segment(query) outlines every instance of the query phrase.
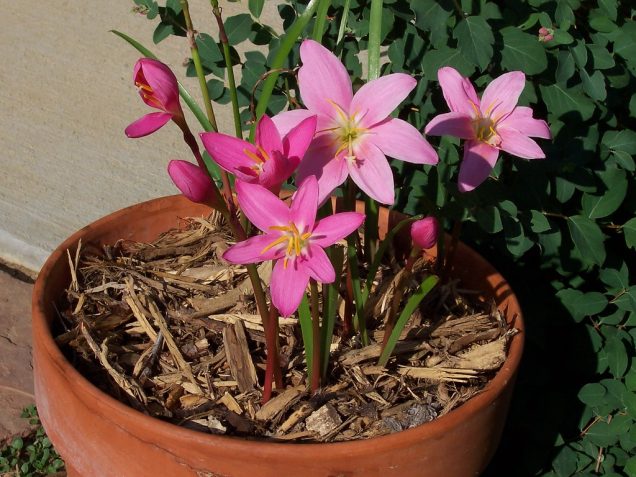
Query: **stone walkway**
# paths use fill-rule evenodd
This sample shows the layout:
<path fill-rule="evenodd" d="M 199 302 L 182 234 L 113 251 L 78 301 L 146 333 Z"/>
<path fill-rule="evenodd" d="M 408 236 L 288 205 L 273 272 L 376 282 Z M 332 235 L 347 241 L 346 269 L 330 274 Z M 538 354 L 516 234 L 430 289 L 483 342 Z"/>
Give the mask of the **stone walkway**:
<path fill-rule="evenodd" d="M 5 272 L 0 270 L 0 447 L 14 436 L 27 432 L 29 428 L 28 422 L 19 417 L 23 408 L 34 403 L 31 352 L 31 294 L 33 285 L 20 280 Z"/>

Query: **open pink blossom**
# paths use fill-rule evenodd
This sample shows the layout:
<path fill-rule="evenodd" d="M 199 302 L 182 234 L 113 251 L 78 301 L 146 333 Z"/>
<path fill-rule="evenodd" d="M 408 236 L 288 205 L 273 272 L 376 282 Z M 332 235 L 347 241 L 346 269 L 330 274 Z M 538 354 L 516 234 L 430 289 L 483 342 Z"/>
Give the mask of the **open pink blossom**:
<path fill-rule="evenodd" d="M 255 236 L 234 245 L 223 254 L 223 258 L 230 262 L 243 264 L 260 262 L 268 260 L 276 260 L 272 273 L 270 286 L 272 302 L 282 316 L 289 316 L 297 310 L 305 290 L 311 278 L 321 283 L 332 283 L 335 279 L 335 271 L 324 249 L 350 234 L 362 224 L 365 215 L 354 212 L 345 212 L 332 215 L 316 221 L 319 190 L 315 177 L 308 177 L 301 185 L 292 198 L 290 207 L 274 194 L 260 185 L 237 181 L 236 186 L 238 203 L 246 216 L 263 234 Z"/>
<path fill-rule="evenodd" d="M 198 166 L 187 161 L 179 160 L 171 160 L 168 165 L 168 172 L 174 183 L 184 196 L 193 202 L 214 204 L 214 190 L 210 178 L 207 173 Z"/>
<path fill-rule="evenodd" d="M 126 128 L 125 132 L 128 137 L 135 138 L 146 136 L 156 131 L 172 119 L 180 120 L 184 117 L 179 100 L 178 82 L 173 72 L 164 64 L 157 60 L 149 58 L 140 58 L 135 65 L 133 76 L 134 83 L 139 89 L 139 93 L 142 99 L 147 105 L 160 110 L 160 112 L 149 113 L 131 124 Z"/>
<path fill-rule="evenodd" d="M 431 215 L 420 220 L 415 221 L 411 226 L 411 236 L 414 244 L 422 249 L 430 249 L 437 243 L 439 228 L 438 220 Z"/>
<path fill-rule="evenodd" d="M 409 75 L 400 73 L 391 74 L 369 82 L 353 94 L 351 81 L 347 70 L 334 54 L 313 40 L 305 40 L 300 46 L 300 55 L 303 64 L 298 73 L 298 81 L 302 99 L 307 109 L 298 109 L 282 113 L 273 118 L 280 132 L 288 131 L 301 120 L 312 115 L 318 115 L 317 135 L 299 167 L 298 177 L 300 181 L 309 176 L 316 176 L 319 182 L 321 202 L 349 176 L 367 195 L 382 203 L 391 205 L 394 201 L 394 185 L 392 171 L 385 156 L 418 164 L 436 164 L 438 160 L 436 153 L 418 130 L 405 121 L 389 116 L 416 86 L 416 80 Z"/>
<path fill-rule="evenodd" d="M 205 148 L 213 159 L 225 170 L 233 174 L 242 181 L 250 183 L 257 183 L 275 193 L 280 191 L 281 184 L 289 178 L 296 169 L 313 138 L 316 128 L 316 116 L 306 118 L 293 128 L 282 138 L 272 119 L 264 114 L 259 121 L 256 129 L 255 144 L 250 143 L 239 138 L 219 133 L 210 132 L 202 133 L 201 138 Z"/>
<path fill-rule="evenodd" d="M 486 88 L 480 100 L 469 80 L 451 67 L 443 67 L 438 72 L 438 78 L 446 101 L 452 112 L 435 116 L 425 128 L 426 135 L 449 135 L 468 140 L 464 146 L 464 154 L 459 173 L 459 190 L 463 192 L 471 191 L 488 177 L 497 160 L 500 150 L 527 159 L 538 159 L 545 158 L 545 154 L 537 143 L 528 136 L 550 139 L 551 135 L 549 128 L 545 121 L 533 118 L 533 110 L 528 107 L 517 106 L 518 99 L 525 85 L 525 76 L 523 72 L 517 71 L 504 74 L 493 80 Z"/>

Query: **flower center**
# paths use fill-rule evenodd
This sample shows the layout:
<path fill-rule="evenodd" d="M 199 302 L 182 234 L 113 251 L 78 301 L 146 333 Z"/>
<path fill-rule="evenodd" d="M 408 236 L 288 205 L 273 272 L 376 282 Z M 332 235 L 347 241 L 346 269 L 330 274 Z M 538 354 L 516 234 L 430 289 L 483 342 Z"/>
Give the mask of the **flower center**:
<path fill-rule="evenodd" d="M 135 81 L 135 86 L 139 88 L 140 93 L 142 94 L 143 98 L 159 109 L 163 109 L 162 105 L 156 97 L 152 88 L 145 82 L 145 78 L 140 74 L 139 77 Z"/>
<path fill-rule="evenodd" d="M 471 100 L 471 104 L 475 112 L 475 116 L 473 117 L 472 124 L 476 139 L 492 146 L 497 147 L 501 144 L 501 139 L 496 130 L 497 119 L 492 119 L 491 114 L 497 105 L 491 104 L 487 109 L 485 115 L 483 115 L 478 107 Z"/>
<path fill-rule="evenodd" d="M 334 135 L 336 144 L 338 144 L 338 148 L 334 156 L 338 157 L 342 151 L 346 151 L 345 159 L 352 163 L 356 161 L 356 156 L 353 150 L 356 140 L 366 133 L 367 129 L 360 127 L 359 124 L 361 118 L 357 118 L 357 112 L 349 116 L 338 104 L 331 100 L 327 100 L 336 110 L 338 116 L 335 127 L 328 129 Z"/>
<path fill-rule="evenodd" d="M 284 268 L 287 268 L 288 259 L 302 256 L 302 252 L 311 236 L 311 232 L 301 233 L 293 222 L 291 222 L 286 226 L 269 226 L 270 229 L 282 232 L 280 236 L 264 248 L 261 252 L 261 254 L 281 244 L 286 244 L 286 251 L 284 261 Z"/>
<path fill-rule="evenodd" d="M 256 145 L 258 152 L 256 153 L 247 149 L 243 150 L 244 154 L 249 158 L 255 163 L 251 168 L 253 170 L 258 174 L 262 173 L 264 163 L 270 159 L 270 158 L 266 151 L 259 145 Z"/>

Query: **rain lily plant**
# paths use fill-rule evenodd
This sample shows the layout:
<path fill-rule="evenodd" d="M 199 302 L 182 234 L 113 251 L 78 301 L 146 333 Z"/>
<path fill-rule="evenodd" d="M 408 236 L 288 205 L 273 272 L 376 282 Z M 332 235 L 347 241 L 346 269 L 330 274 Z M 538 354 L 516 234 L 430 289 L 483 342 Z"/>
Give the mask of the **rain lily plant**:
<path fill-rule="evenodd" d="M 355 330 L 362 345 L 372 344 L 367 334 L 365 303 L 373 291 L 373 280 L 397 230 L 409 224 L 413 249 L 394 280 L 399 284 L 414 278 L 413 265 L 422 255 L 422 249 L 434 248 L 442 231 L 436 216 L 409 218 L 396 225 L 377 246 L 362 250 L 360 230 L 366 215 L 356 211 L 355 198 L 360 195 L 390 206 L 395 202 L 394 181 L 389 159 L 420 165 L 437 165 L 438 155 L 419 129 L 392 114 L 417 86 L 416 78 L 402 72 L 373 78 L 354 91 L 348 71 L 335 54 L 316 41 L 307 39 L 300 44 L 301 67 L 296 72 L 302 106 L 271 117 L 261 113 L 255 122 L 254 141 L 246 141 L 242 136 L 233 76 L 229 80 L 235 115 L 236 137 L 217 132 L 211 103 L 205 99 L 209 122 L 200 120 L 201 110 L 187 103 L 207 130 L 199 136 L 211 159 L 220 167 L 221 193 L 207 168 L 180 106 L 178 81 L 167 66 L 154 59 L 142 58 L 135 66 L 133 79 L 145 104 L 160 111 L 149 113 L 126 128 L 126 135 L 137 138 L 152 133 L 172 119 L 178 125 L 198 164 L 171 160 L 167 170 L 179 190 L 192 201 L 208 203 L 222 212 L 235 235 L 235 241 L 222 256 L 227 262 L 246 265 L 266 335 L 268 354 L 263 400 L 269 399 L 273 380 L 278 388 L 284 386 L 277 356 L 278 316 L 299 316 L 305 342 L 309 381 L 316 392 L 326 377 L 330 345 L 319 337 L 333 333 L 338 297 L 343 296 L 352 312 L 342 320 L 352 320 L 344 329 Z M 426 134 L 456 136 L 466 141 L 458 179 L 460 192 L 470 192 L 488 178 L 501 150 L 528 160 L 545 157 L 539 145 L 529 137 L 550 138 L 548 124 L 534 117 L 531 108 L 516 105 L 526 80 L 520 70 L 503 74 L 487 86 L 480 100 L 470 81 L 448 66 L 438 70 L 439 83 L 451 112 L 436 115 L 425 128 Z M 387 313 L 378 365 L 386 365 L 408 319 L 438 281 L 440 257 L 437 266 L 431 268 L 411 296 L 403 296 L 404 290 L 398 290 L 393 296 Z M 268 289 L 264 289 L 255 264 L 270 261 L 274 262 Z M 195 41 L 190 43 L 204 98 L 209 98 Z M 367 201 L 366 224 L 378 224 L 375 202 Z M 378 47 L 369 59 L 379 64 L 379 40 L 370 38 Z M 286 201 L 279 196 L 283 188 L 296 190 Z M 253 227 L 239 220 L 235 202 Z M 326 201 L 333 194 L 346 196 L 344 202 Z M 189 29 L 192 24 L 187 7 L 183 9 Z M 227 40 L 218 14 L 222 42 Z M 228 48 L 224 48 L 227 64 L 231 66 Z M 234 178 L 235 190 L 230 189 L 231 174 Z"/>

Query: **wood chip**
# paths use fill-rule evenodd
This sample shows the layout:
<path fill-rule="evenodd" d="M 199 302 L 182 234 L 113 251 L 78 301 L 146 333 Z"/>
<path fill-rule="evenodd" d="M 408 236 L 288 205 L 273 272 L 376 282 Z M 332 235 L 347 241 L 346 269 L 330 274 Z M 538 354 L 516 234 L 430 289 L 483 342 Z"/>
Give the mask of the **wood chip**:
<path fill-rule="evenodd" d="M 243 409 L 233 396 L 227 392 L 223 396 L 216 401 L 217 403 L 222 404 L 229 410 L 239 415 L 243 413 Z"/>
<path fill-rule="evenodd" d="M 223 331 L 223 341 L 232 377 L 237 381 L 240 392 L 246 392 L 254 389 L 258 381 L 257 380 L 256 371 L 250 353 L 244 326 L 242 320 L 237 320 L 234 324 L 226 327 Z"/>
<path fill-rule="evenodd" d="M 294 399 L 304 392 L 305 388 L 304 386 L 296 386 L 285 390 L 284 392 L 271 399 L 256 412 L 256 419 L 263 421 L 266 421 L 272 419 L 285 409 Z"/>
<path fill-rule="evenodd" d="M 416 378 L 428 379 L 434 381 L 448 381 L 453 382 L 466 383 L 471 379 L 480 375 L 479 371 L 471 369 L 463 369 L 436 367 L 429 368 L 427 367 L 410 367 L 406 366 L 400 368 L 398 371 L 400 375 Z"/>
<path fill-rule="evenodd" d="M 326 436 L 339 426 L 342 424 L 342 419 L 334 407 L 328 403 L 323 406 L 309 416 L 305 421 L 307 430 L 315 433 L 321 436 Z"/>

